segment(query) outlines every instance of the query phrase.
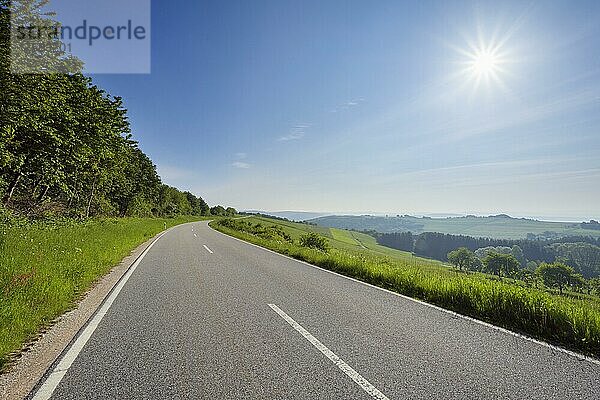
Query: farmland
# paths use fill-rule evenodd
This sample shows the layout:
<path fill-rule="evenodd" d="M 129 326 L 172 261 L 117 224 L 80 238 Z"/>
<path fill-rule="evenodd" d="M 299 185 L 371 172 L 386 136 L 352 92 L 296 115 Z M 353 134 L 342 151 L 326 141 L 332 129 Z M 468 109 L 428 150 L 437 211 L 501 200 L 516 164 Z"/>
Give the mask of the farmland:
<path fill-rule="evenodd" d="M 520 218 L 514 218 L 504 215 L 486 217 L 468 216 L 464 217 L 438 218 L 403 216 L 357 216 L 341 215 L 335 216 L 320 217 L 309 221 L 320 226 L 363 231 L 376 231 L 382 233 L 388 233 L 410 231 L 417 234 L 424 232 L 435 232 L 458 235 L 466 235 L 476 237 L 487 237 L 497 239 L 524 239 L 529 234 L 540 236 L 585 236 L 600 237 L 600 230 L 585 229 L 578 223 L 552 222 Z"/>

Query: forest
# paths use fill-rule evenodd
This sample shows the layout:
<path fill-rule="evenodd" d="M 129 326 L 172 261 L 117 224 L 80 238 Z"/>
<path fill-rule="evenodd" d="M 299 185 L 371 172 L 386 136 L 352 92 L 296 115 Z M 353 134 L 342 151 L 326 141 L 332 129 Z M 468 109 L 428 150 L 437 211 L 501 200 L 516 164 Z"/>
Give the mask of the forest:
<path fill-rule="evenodd" d="M 29 218 L 64 217 L 85 218 L 93 216 L 141 217 L 187 215 L 234 215 L 235 210 L 217 205 L 211 209 L 203 199 L 189 192 L 183 192 L 162 182 L 151 159 L 143 152 L 132 134 L 125 106 L 122 97 L 112 95 L 96 85 L 91 78 L 81 74 L 81 61 L 63 53 L 50 55 L 57 70 L 75 68 L 78 72 L 68 73 L 11 74 L 10 25 L 9 0 L 0 0 L 0 213 L 22 216 Z M 46 1 L 19 1 L 21 6 L 33 9 Z M 48 22 L 50 16 L 34 15 L 41 20 Z"/>
<path fill-rule="evenodd" d="M 418 255 L 443 261 L 447 261 L 448 253 L 459 248 L 465 248 L 477 254 L 478 250 L 494 248 L 500 253 L 512 254 L 512 248 L 517 248 L 521 255 L 517 257 L 522 267 L 533 269 L 542 262 L 549 263 L 559 261 L 564 263 L 573 268 L 586 278 L 596 277 L 600 276 L 600 239 L 591 237 L 567 237 L 550 240 L 514 240 L 479 238 L 461 235 L 454 235 L 432 232 L 426 232 L 415 236 L 412 232 L 384 233 L 369 232 L 376 237 L 378 243 L 396 249 L 412 252 Z"/>

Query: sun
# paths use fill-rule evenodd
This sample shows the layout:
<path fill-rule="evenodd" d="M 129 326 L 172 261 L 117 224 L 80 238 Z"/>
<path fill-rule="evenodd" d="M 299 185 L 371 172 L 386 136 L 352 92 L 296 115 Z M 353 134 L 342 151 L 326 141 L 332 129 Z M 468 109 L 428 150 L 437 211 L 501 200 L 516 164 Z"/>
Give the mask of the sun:
<path fill-rule="evenodd" d="M 465 79 L 465 84 L 473 85 L 473 90 L 476 90 L 483 86 L 490 91 L 494 86 L 506 89 L 503 80 L 508 74 L 507 66 L 511 63 L 510 52 L 504 46 L 504 41 L 496 41 L 492 40 L 487 42 L 481 38 L 475 42 L 470 42 L 467 49 L 457 49 L 463 57 L 461 62 L 462 68 L 461 74 Z"/>
<path fill-rule="evenodd" d="M 497 54 L 491 51 L 483 50 L 473 55 L 470 67 L 473 73 L 478 76 L 489 76 L 494 75 L 498 73 L 500 68 L 499 68 L 501 61 Z"/>

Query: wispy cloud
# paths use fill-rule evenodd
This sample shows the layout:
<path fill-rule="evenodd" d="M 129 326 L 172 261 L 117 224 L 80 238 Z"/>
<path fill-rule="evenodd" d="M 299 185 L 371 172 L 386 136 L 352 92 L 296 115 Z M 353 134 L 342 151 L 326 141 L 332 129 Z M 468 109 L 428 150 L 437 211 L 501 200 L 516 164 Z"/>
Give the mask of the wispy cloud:
<path fill-rule="evenodd" d="M 282 136 L 277 139 L 279 141 L 289 141 L 302 139 L 305 135 L 305 131 L 311 126 L 308 124 L 300 124 L 292 127 L 287 135 Z"/>
<path fill-rule="evenodd" d="M 242 169 L 248 169 L 252 166 L 250 163 L 242 161 L 243 160 L 244 160 L 248 157 L 247 153 L 243 152 L 239 152 L 234 154 L 234 159 L 238 161 L 236 161 L 232 162 L 231 166 L 235 168 Z"/>
<path fill-rule="evenodd" d="M 333 108 L 330 112 L 333 113 L 338 113 L 336 112 L 347 110 L 354 107 L 358 106 L 365 101 L 365 99 L 361 97 L 359 98 L 353 99 L 337 106 Z"/>
<path fill-rule="evenodd" d="M 232 166 L 239 169 L 249 169 L 251 166 L 251 164 L 239 161 L 235 161 L 237 162 L 234 162 L 230 165 Z"/>
<path fill-rule="evenodd" d="M 286 141 L 297 140 L 302 139 L 305 135 L 305 133 L 303 132 L 294 132 L 287 135 L 283 136 L 282 136 L 277 140 L 279 141 Z"/>

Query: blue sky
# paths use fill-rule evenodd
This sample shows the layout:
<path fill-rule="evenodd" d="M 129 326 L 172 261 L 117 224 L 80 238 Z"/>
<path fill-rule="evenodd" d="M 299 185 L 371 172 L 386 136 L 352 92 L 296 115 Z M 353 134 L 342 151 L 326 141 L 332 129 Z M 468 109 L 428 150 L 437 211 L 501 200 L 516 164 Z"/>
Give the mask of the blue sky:
<path fill-rule="evenodd" d="M 125 98 L 135 135 L 167 183 L 196 193 L 212 204 L 220 203 L 242 209 L 412 213 L 492 213 L 574 219 L 600 218 L 600 1 L 487 2 L 459 1 L 181 1 L 152 1 L 152 73 L 148 75 L 95 75 L 96 82 L 111 93 Z M 493 61 L 495 78 L 472 67 L 481 47 L 497 46 Z"/>

